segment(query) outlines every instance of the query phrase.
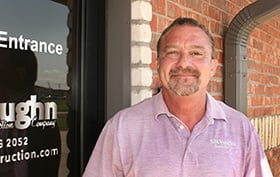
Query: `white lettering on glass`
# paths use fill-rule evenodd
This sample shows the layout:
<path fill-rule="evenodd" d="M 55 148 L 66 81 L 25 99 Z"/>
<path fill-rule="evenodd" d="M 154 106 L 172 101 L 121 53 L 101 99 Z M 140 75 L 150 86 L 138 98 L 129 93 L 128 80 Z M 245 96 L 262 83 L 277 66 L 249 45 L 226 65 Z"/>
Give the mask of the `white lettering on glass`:
<path fill-rule="evenodd" d="M 19 37 L 9 36 L 7 31 L 0 31 L 0 41 L 0 47 L 5 48 L 11 48 L 23 50 L 28 50 L 28 46 L 29 46 L 31 51 L 36 52 L 46 53 L 53 54 L 61 55 L 63 52 L 63 48 L 61 44 L 57 44 L 53 43 L 52 42 L 48 43 L 45 41 L 36 41 L 38 40 L 23 38 L 25 37 L 21 34 L 20 33 Z M 6 42 L 9 41 L 9 42 L 10 43 L 6 44 L 1 43 L 2 42 Z"/>
<path fill-rule="evenodd" d="M 26 129 L 30 126 L 35 127 L 40 127 L 45 128 L 43 127 L 49 126 L 54 127 L 56 122 L 57 116 L 57 106 L 55 102 L 47 102 L 45 103 L 37 102 L 36 95 L 31 95 L 30 100 L 24 101 L 26 102 L 21 102 L 16 105 L 14 104 L 16 103 L 0 103 L 0 129 L 6 129 L 13 128 L 22 129 L 20 130 Z"/>

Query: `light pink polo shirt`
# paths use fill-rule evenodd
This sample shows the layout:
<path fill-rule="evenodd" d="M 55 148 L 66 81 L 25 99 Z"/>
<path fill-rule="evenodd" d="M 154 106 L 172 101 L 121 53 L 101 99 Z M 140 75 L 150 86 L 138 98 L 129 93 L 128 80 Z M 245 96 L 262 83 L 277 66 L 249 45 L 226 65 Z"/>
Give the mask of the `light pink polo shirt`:
<path fill-rule="evenodd" d="M 207 93 L 207 110 L 205 115 L 201 121 L 196 125 L 191 133 L 185 125 L 177 118 L 169 112 L 163 100 L 161 92 L 159 94 L 136 105 L 121 111 L 108 121 L 101 134 L 84 173 L 83 177 L 272 177 L 272 175 L 258 136 L 253 127 L 245 116 L 213 98 Z"/>

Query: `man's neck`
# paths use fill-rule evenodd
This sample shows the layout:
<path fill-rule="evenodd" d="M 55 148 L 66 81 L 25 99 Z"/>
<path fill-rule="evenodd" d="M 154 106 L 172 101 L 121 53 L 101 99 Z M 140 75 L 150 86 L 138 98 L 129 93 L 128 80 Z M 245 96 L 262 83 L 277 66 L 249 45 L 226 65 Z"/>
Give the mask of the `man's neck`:
<path fill-rule="evenodd" d="M 198 122 L 199 122 L 204 115 L 206 110 L 206 93 L 200 92 L 198 92 L 192 95 L 188 96 L 179 96 L 166 90 L 163 90 L 163 97 L 169 111 L 182 121 L 189 129 L 191 132 L 193 128 Z"/>

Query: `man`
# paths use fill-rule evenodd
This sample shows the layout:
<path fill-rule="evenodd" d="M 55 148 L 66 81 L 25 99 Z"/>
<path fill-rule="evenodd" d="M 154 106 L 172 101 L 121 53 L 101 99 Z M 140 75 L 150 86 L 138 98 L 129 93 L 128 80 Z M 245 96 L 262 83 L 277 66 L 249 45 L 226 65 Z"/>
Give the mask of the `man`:
<path fill-rule="evenodd" d="M 108 121 L 101 134 L 84 173 L 84 177 L 203 177 L 271 177 L 272 175 L 259 139 L 253 127 L 245 116 L 210 96 L 207 92 L 207 86 L 210 79 L 215 73 L 218 63 L 217 59 L 214 59 L 214 44 L 213 39 L 207 29 L 194 19 L 186 18 L 178 18 L 163 32 L 158 42 L 158 71 L 162 85 L 162 89 L 160 93 L 136 105 L 121 111 Z"/>

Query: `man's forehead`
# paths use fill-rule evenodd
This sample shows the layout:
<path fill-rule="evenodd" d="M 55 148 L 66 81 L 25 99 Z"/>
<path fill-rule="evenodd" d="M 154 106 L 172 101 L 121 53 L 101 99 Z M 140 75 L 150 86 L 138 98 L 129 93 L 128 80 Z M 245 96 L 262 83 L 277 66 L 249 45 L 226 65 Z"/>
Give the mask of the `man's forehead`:
<path fill-rule="evenodd" d="M 208 46 L 208 43 L 210 48 L 210 40 L 209 42 L 208 38 L 204 38 L 200 35 L 196 34 L 190 34 L 188 35 L 183 35 L 185 36 L 179 35 L 173 35 L 167 36 L 165 37 L 167 38 L 163 39 L 163 43 L 165 43 L 167 45 L 186 44 L 198 46 L 203 46 L 207 43 Z"/>
<path fill-rule="evenodd" d="M 211 50 L 211 42 L 209 38 L 200 28 L 196 27 L 194 27 L 198 29 L 186 31 L 183 29 L 178 29 L 170 30 L 162 39 L 162 43 L 161 47 L 165 48 L 168 47 L 174 47 L 178 44 L 182 44 L 182 43 L 187 46 L 188 45 L 192 46 L 194 48 L 206 48 Z"/>
<path fill-rule="evenodd" d="M 164 40 L 170 36 L 173 38 L 177 36 L 182 38 L 183 37 L 187 36 L 192 37 L 200 37 L 198 38 L 205 37 L 207 39 L 209 38 L 205 32 L 201 29 L 199 27 L 187 25 L 184 25 L 180 26 L 175 26 L 168 31 L 163 37 Z"/>

